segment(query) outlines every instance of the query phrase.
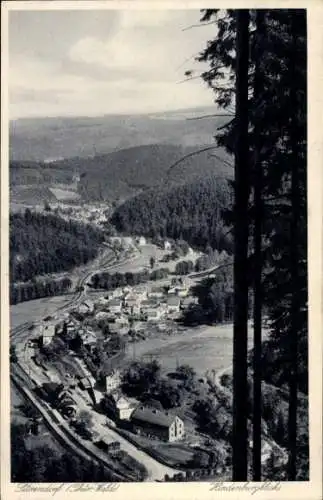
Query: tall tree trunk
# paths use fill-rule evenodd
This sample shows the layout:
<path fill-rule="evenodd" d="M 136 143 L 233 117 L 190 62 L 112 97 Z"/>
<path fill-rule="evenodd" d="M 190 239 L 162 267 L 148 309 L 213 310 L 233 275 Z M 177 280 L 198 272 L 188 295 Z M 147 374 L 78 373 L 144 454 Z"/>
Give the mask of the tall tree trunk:
<path fill-rule="evenodd" d="M 296 467 L 297 451 L 297 411 L 298 373 L 297 369 L 298 359 L 298 333 L 299 329 L 298 318 L 301 305 L 300 300 L 299 256 L 300 236 L 298 228 L 300 220 L 301 212 L 300 205 L 301 201 L 300 180 L 300 161 L 298 144 L 299 140 L 299 136 L 297 128 L 297 119 L 296 114 L 299 106 L 297 96 L 296 86 L 297 76 L 295 71 L 297 60 L 297 21 L 298 13 L 292 10 L 291 17 L 292 51 L 292 60 L 290 70 L 291 74 L 290 125 L 290 133 L 292 158 L 291 163 L 292 167 L 291 178 L 291 203 L 292 207 L 290 233 L 291 231 L 290 252 L 290 264 L 292 287 L 291 310 L 291 328 L 289 333 L 290 359 L 289 402 L 288 429 L 288 447 L 289 451 L 288 474 L 288 480 L 295 481 L 297 473 Z"/>
<path fill-rule="evenodd" d="M 248 474 L 248 437 L 247 424 L 248 402 L 247 367 L 248 327 L 248 228 L 249 169 L 248 124 L 248 80 L 249 58 L 249 10 L 240 8 L 237 12 L 237 28 L 236 47 L 237 57 L 236 80 L 236 115 L 237 139 L 235 155 L 235 195 L 234 218 L 234 329 L 233 356 L 233 481 L 246 481 Z"/>
<path fill-rule="evenodd" d="M 261 406 L 262 402 L 261 397 L 261 383 L 262 379 L 261 360 L 262 324 L 262 223 L 263 214 L 262 193 L 262 165 L 260 157 L 261 143 L 261 133 L 259 122 L 256 122 L 254 127 L 255 141 L 254 187 L 254 243 L 254 308 L 253 312 L 254 334 L 253 369 L 253 481 L 261 481 Z M 254 94 L 256 106 L 261 92 L 260 65 L 261 52 L 260 47 L 264 24 L 264 15 L 262 10 L 257 10 L 256 17 L 256 57 L 254 87 Z"/>

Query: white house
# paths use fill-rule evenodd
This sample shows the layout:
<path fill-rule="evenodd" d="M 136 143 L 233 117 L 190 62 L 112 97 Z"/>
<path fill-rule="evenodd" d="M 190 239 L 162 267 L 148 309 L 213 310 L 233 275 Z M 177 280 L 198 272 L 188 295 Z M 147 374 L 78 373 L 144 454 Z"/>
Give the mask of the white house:
<path fill-rule="evenodd" d="M 119 299 L 111 299 L 108 304 L 108 308 L 111 313 L 120 313 L 122 309 L 122 301 Z"/>
<path fill-rule="evenodd" d="M 122 326 L 127 326 L 129 325 L 129 321 L 127 317 L 122 315 L 122 316 L 115 318 L 115 324 Z"/>
<path fill-rule="evenodd" d="M 133 430 L 138 434 L 168 442 L 174 442 L 183 439 L 185 432 L 184 422 L 176 415 L 170 415 L 169 413 L 152 408 L 140 406 L 131 414 L 131 421 L 133 426 Z"/>
<path fill-rule="evenodd" d="M 142 246 L 146 245 L 146 238 L 142 236 L 138 237 L 136 241 L 138 242 L 136 243 L 140 246 Z"/>
<path fill-rule="evenodd" d="M 144 311 L 148 309 L 155 308 L 156 308 L 158 304 L 156 300 L 157 299 L 149 299 L 141 302 L 141 307 L 142 311 Z"/>
<path fill-rule="evenodd" d="M 115 390 L 118 389 L 121 383 L 121 375 L 119 370 L 113 370 L 105 376 L 105 389 L 107 393 L 110 393 Z"/>
<path fill-rule="evenodd" d="M 164 242 L 164 250 L 171 250 L 172 246 L 170 242 L 167 240 L 165 241 Z"/>
<path fill-rule="evenodd" d="M 179 297 L 175 296 L 173 297 L 169 297 L 167 300 L 167 308 L 168 312 L 179 312 L 180 308 L 180 301 Z"/>
<path fill-rule="evenodd" d="M 153 308 L 155 309 L 148 309 L 146 312 L 147 317 L 147 321 L 159 321 L 163 314 L 163 312 L 162 310 L 158 308 Z"/>
<path fill-rule="evenodd" d="M 150 298 L 154 298 L 159 299 L 164 297 L 165 292 L 163 287 L 153 287 L 148 293 L 148 297 Z"/>
<path fill-rule="evenodd" d="M 180 297 L 187 297 L 188 293 L 189 293 L 189 289 L 185 286 L 179 286 L 181 287 L 177 287 L 176 294 Z"/>
<path fill-rule="evenodd" d="M 147 297 L 147 286 L 139 286 L 135 288 L 134 287 L 133 291 L 136 295 L 140 301 L 145 300 Z"/>
<path fill-rule="evenodd" d="M 70 321 L 66 323 L 66 330 L 67 334 L 71 334 L 70 335 L 74 333 L 76 329 L 76 325 L 75 322 L 70 320 Z"/>
<path fill-rule="evenodd" d="M 95 319 L 99 321 L 99 320 L 103 320 L 108 318 L 111 315 L 107 312 L 103 311 L 99 311 L 95 316 Z"/>
<path fill-rule="evenodd" d="M 43 345 L 47 345 L 50 344 L 55 334 L 55 326 L 54 324 L 50 324 L 45 326 L 42 328 L 42 341 Z"/>
<path fill-rule="evenodd" d="M 108 298 L 106 297 L 101 297 L 98 302 L 100 305 L 104 306 L 108 304 L 110 299 L 114 298 L 112 296 Z"/>
<path fill-rule="evenodd" d="M 133 404 L 130 401 L 117 391 L 116 392 L 112 392 L 106 400 L 109 407 L 111 411 L 115 417 L 121 420 L 129 420 L 135 408 Z"/>
<path fill-rule="evenodd" d="M 181 308 L 184 309 L 188 307 L 192 304 L 196 304 L 197 300 L 196 297 L 188 296 L 190 297 L 185 297 L 181 302 Z"/>
<path fill-rule="evenodd" d="M 130 311 L 132 315 L 140 315 L 141 311 L 141 307 L 140 303 L 138 304 L 133 304 L 135 305 L 131 306 Z"/>
<path fill-rule="evenodd" d="M 94 305 L 92 301 L 88 300 L 86 300 L 80 305 L 79 310 L 78 308 L 79 313 L 84 314 L 89 314 L 93 313 L 94 309 Z"/>
<path fill-rule="evenodd" d="M 125 305 L 130 308 L 134 306 L 136 306 L 140 305 L 141 299 L 136 295 L 138 294 L 132 293 L 131 292 L 125 296 Z"/>

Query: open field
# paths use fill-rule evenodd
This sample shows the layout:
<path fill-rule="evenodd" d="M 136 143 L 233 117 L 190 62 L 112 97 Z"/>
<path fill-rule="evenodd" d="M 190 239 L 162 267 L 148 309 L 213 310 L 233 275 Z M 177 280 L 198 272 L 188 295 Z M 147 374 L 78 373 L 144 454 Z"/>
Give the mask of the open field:
<path fill-rule="evenodd" d="M 176 363 L 183 364 L 188 364 L 194 368 L 198 374 L 204 375 L 207 370 L 219 370 L 231 365 L 232 361 L 233 337 L 233 327 L 231 323 L 227 325 L 209 326 L 204 326 L 193 328 L 187 328 L 183 332 L 170 337 L 166 336 L 161 336 L 158 338 L 152 338 L 136 344 L 136 357 L 140 358 L 145 355 L 150 355 L 158 360 L 166 371 L 173 371 L 176 367 Z M 128 358 L 133 357 L 133 349 L 130 345 L 128 349 Z M 249 343 L 251 348 L 252 329 L 250 327 Z"/>
<path fill-rule="evenodd" d="M 63 296 L 48 297 L 31 301 L 23 302 L 16 305 L 12 305 L 10 308 L 10 327 L 14 328 L 26 322 L 35 322 L 41 320 L 44 316 L 53 314 L 57 308 L 62 307 L 63 305 L 71 300 L 71 294 L 61 295 Z"/>
<path fill-rule="evenodd" d="M 61 201 L 76 200 L 80 199 L 80 195 L 76 192 L 70 189 L 64 189 L 56 187 L 50 187 L 49 189 L 54 195 L 58 201 Z"/>

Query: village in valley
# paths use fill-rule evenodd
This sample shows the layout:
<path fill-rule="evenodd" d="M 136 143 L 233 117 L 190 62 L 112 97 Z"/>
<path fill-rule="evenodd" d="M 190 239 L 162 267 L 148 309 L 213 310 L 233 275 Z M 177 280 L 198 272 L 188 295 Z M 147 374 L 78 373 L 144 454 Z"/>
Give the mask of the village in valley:
<path fill-rule="evenodd" d="M 118 280 L 108 286 L 109 290 L 101 290 L 96 273 L 92 273 L 77 290 L 77 297 L 69 306 L 32 324 L 26 344 L 17 343 L 15 352 L 23 369 L 28 372 L 37 388 L 37 393 L 54 419 L 69 430 L 76 439 L 95 449 L 95 453 L 109 453 L 118 464 L 118 453 L 130 460 L 138 475 L 163 479 L 181 473 L 191 474 L 195 469 L 198 478 L 200 473 L 224 474 L 230 461 L 225 435 L 231 430 L 223 431 L 223 442 L 217 445 L 218 455 L 211 451 L 214 440 L 200 431 L 192 407 L 197 400 L 217 391 L 214 376 L 206 370 L 202 375 L 176 356 L 173 370 L 168 371 L 154 354 L 140 354 L 140 347 L 156 339 L 167 344 L 171 338 L 182 338 L 187 331 L 181 320 L 186 311 L 197 303 L 193 288 L 201 273 L 176 274 L 188 259 L 195 262 L 202 254 L 187 247 L 181 256 L 174 252 L 175 243 L 167 240 L 152 244 L 143 237 L 110 237 L 107 242 L 116 257 L 116 273 L 100 273 L 101 278 L 117 276 L 124 286 L 118 286 Z M 224 412 L 221 419 L 226 426 L 227 417 Z M 140 274 L 149 278 L 139 280 Z M 143 473 L 143 464 L 149 472 Z"/>
<path fill-rule="evenodd" d="M 92 273 L 78 286 L 70 304 L 30 325 L 28 342 L 15 345 L 15 355 L 19 357 L 21 367 L 31 378 L 38 396 L 55 422 L 64 428 L 73 439 L 98 457 L 102 457 L 119 470 L 129 471 L 130 463 L 136 478 L 162 480 L 169 478 L 215 476 L 225 477 L 231 462 L 230 452 L 231 418 L 228 412 L 231 404 L 230 374 L 216 374 L 214 370 L 197 371 L 176 353 L 171 370 L 153 349 L 145 348 L 158 342 L 161 347 L 189 335 L 182 318 L 198 302 L 193 289 L 205 272 L 190 272 L 182 267 L 189 258 L 194 263 L 202 255 L 185 245 L 185 252 L 181 255 L 173 249 L 177 243 L 166 240 L 153 243 L 142 237 L 118 237 L 109 237 L 107 245 L 114 254 L 115 260 L 108 272 Z M 211 398 L 217 401 L 217 438 L 212 437 L 204 423 L 205 401 Z M 265 440 L 262 459 L 266 461 L 273 451 Z M 227 258 L 225 254 L 217 256 L 219 263 Z"/>

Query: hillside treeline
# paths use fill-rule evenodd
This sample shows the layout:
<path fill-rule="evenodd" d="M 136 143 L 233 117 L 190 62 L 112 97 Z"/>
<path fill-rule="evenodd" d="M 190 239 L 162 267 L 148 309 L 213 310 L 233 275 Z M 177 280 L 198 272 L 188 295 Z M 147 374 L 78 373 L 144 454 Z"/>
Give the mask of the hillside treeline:
<path fill-rule="evenodd" d="M 29 282 L 11 283 L 10 286 L 10 304 L 17 304 L 21 302 L 52 296 L 60 295 L 68 292 L 72 285 L 72 282 L 68 277 L 58 279 L 48 278 L 33 279 Z"/>
<path fill-rule="evenodd" d="M 71 183 L 73 180 L 73 170 L 69 170 L 59 165 L 53 164 L 49 165 L 41 162 L 30 162 L 26 161 L 20 162 L 14 161 L 10 161 L 9 169 L 10 181 L 10 186 L 23 185 L 38 185 L 42 186 L 50 184 L 65 183 Z"/>
<path fill-rule="evenodd" d="M 129 234 L 139 234 L 154 238 L 161 236 L 176 239 L 182 239 L 188 242 L 193 246 L 204 250 L 210 246 L 219 250 L 232 251 L 232 239 L 223 221 L 222 213 L 230 204 L 230 186 L 225 180 L 210 176 L 195 182 L 174 187 L 168 190 L 159 190 L 155 189 L 147 191 L 128 200 L 117 209 L 112 216 L 111 221 L 119 231 Z"/>
<path fill-rule="evenodd" d="M 78 191 L 84 200 L 106 200 L 127 199 L 142 191 L 156 187 L 160 190 L 167 185 L 168 189 L 184 182 L 193 182 L 203 177 L 212 175 L 231 176 L 233 171 L 228 160 L 228 156 L 221 147 L 217 152 L 216 158 L 210 155 L 210 151 L 202 151 L 199 155 L 191 154 L 197 151 L 200 147 L 185 147 L 169 144 L 149 144 L 121 150 L 105 155 L 98 155 L 84 160 L 76 159 L 65 160 L 57 165 L 64 164 L 71 170 L 79 171 L 81 175 Z"/>
<path fill-rule="evenodd" d="M 71 221 L 66 221 L 59 217 L 51 214 L 44 215 L 26 209 L 25 214 L 17 213 L 10 215 L 10 276 L 11 282 L 26 282 L 40 275 L 69 270 L 76 266 L 83 264 L 96 257 L 98 249 L 104 238 L 101 231 L 89 225 Z"/>

